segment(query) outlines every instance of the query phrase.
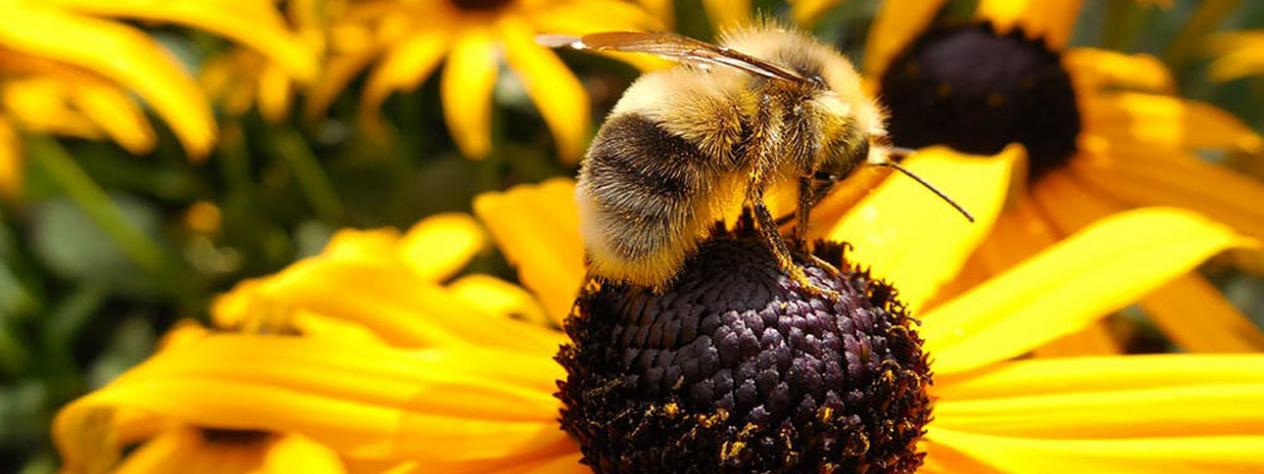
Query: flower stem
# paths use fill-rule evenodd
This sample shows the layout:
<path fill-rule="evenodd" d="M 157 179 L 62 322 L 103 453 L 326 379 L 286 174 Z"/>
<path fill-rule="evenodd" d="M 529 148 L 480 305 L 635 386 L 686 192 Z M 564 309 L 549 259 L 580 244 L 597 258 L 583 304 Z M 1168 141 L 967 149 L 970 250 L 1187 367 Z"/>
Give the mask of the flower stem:
<path fill-rule="evenodd" d="M 31 137 L 24 142 L 28 148 L 31 161 L 41 167 L 78 207 L 113 240 L 118 244 L 129 259 L 141 269 L 154 275 L 164 275 L 165 255 L 160 246 L 139 230 L 130 224 L 108 195 L 84 170 L 59 143 L 49 137 Z"/>
<path fill-rule="evenodd" d="M 318 160 L 303 138 L 294 129 L 286 128 L 273 134 L 272 143 L 274 151 L 289 163 L 305 196 L 317 212 L 328 221 L 336 223 L 340 221 L 343 214 L 342 204 L 329 178 L 324 171 Z"/>

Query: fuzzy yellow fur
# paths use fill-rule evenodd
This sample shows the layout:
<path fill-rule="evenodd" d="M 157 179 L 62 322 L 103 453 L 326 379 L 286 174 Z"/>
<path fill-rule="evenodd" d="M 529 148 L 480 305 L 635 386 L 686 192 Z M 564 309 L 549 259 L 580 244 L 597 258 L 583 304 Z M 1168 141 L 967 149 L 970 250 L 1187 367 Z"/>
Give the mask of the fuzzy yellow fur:
<path fill-rule="evenodd" d="M 753 122 L 760 100 L 755 78 L 745 72 L 722 66 L 685 65 L 648 74 L 636 81 L 625 93 L 608 118 L 607 123 L 627 114 L 647 118 L 663 130 L 692 143 L 712 163 L 705 170 L 680 166 L 680 172 L 700 181 L 687 206 L 692 211 L 672 219 L 663 231 L 668 235 L 653 252 L 632 258 L 622 257 L 612 247 L 621 240 L 644 235 L 636 222 L 614 212 L 602 210 L 598 202 L 618 201 L 622 207 L 647 206 L 636 199 L 640 189 L 621 187 L 628 196 L 613 196 L 612 186 L 596 190 L 582 171 L 577 192 L 581 223 L 592 273 L 613 280 L 653 287 L 666 285 L 716 221 L 735 216 L 740 210 L 751 164 L 741 162 L 748 157 L 732 156 L 744 136 L 743 124 Z M 807 105 L 815 117 L 819 133 L 829 136 L 856 129 L 881 135 L 883 115 L 877 105 L 861 90 L 860 80 L 850 63 L 835 51 L 802 34 L 785 31 L 771 24 L 735 32 L 725 37 L 725 46 L 776 63 L 775 52 L 789 50 L 820 66 L 820 73 L 830 90 L 814 95 Z M 769 192 L 786 192 L 801 172 L 793 167 L 785 166 L 775 171 L 768 183 Z"/>

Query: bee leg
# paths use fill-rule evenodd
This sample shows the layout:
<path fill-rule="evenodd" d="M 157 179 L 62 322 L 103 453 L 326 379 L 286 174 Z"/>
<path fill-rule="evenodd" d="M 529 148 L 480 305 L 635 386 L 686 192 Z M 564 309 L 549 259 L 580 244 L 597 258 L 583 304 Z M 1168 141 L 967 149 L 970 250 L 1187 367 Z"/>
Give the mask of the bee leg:
<path fill-rule="evenodd" d="M 808 222 L 811 208 L 814 204 L 813 199 L 813 184 L 810 178 L 801 176 L 798 180 L 798 201 L 796 211 L 796 222 L 794 230 L 794 242 L 796 247 L 802 248 L 810 255 L 810 251 L 807 247 L 807 242 Z"/>
<path fill-rule="evenodd" d="M 774 218 L 763 202 L 762 193 L 755 192 L 750 200 L 760 234 L 771 250 L 780 267 L 787 272 L 791 280 L 798 284 L 801 288 L 813 295 L 835 301 L 840 299 L 841 295 L 836 291 L 813 284 L 808 278 L 802 267 L 795 263 L 792 252 L 778 231 Z"/>
<path fill-rule="evenodd" d="M 839 274 L 838 269 L 834 265 L 812 253 L 809 242 L 807 242 L 808 227 L 811 209 L 820 199 L 823 193 L 819 193 L 816 180 L 809 177 L 799 177 L 799 185 L 798 206 L 796 210 L 795 244 L 796 249 L 800 250 L 803 258 L 809 260 L 816 266 L 826 270 L 829 274 Z"/>

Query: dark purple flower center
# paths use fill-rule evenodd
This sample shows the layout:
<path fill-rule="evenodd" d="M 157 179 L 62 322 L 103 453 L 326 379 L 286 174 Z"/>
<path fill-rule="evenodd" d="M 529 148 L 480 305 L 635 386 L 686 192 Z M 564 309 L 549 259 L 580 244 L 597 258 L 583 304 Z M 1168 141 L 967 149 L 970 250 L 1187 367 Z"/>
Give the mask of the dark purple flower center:
<path fill-rule="evenodd" d="M 569 372 L 557 395 L 564 403 L 561 426 L 580 441 L 585 460 L 596 472 L 914 472 L 922 462 L 915 446 L 930 418 L 929 369 L 919 339 L 892 288 L 844 262 L 841 245 L 821 245 L 817 255 L 843 269 L 840 274 L 805 263 L 805 269 L 816 284 L 836 290 L 843 296 L 834 303 L 804 291 L 789 279 L 760 240 L 741 227 L 735 234 L 717 235 L 699 249 L 669 288 L 657 293 L 645 288 L 589 282 L 565 328 L 573 342 L 560 350 L 557 359 Z"/>
<path fill-rule="evenodd" d="M 937 144 L 946 145 L 963 152 L 978 154 L 995 154 L 1011 143 L 1021 143 L 1028 149 L 1032 179 L 1066 162 L 1076 151 L 1076 139 L 1081 129 L 1080 114 L 1071 80 L 1057 53 L 1048 49 L 1042 41 L 1026 39 L 1020 29 L 1001 36 L 990 24 L 932 28 L 911 43 L 889 66 L 881 79 L 881 96 L 890 113 L 889 132 L 898 146 L 915 148 Z"/>

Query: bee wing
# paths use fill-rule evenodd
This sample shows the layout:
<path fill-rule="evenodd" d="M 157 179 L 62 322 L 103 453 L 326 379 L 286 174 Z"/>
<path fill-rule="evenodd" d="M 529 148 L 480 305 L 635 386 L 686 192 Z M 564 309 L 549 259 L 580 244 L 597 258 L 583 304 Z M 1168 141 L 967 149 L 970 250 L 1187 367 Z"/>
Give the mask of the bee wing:
<path fill-rule="evenodd" d="M 672 33 L 662 32 L 602 32 L 577 37 L 560 35 L 539 35 L 536 42 L 549 47 L 568 47 L 580 50 L 632 52 L 651 54 L 689 62 L 724 65 L 763 77 L 794 82 L 803 82 L 808 80 L 796 72 L 726 47 L 715 45 Z"/>

